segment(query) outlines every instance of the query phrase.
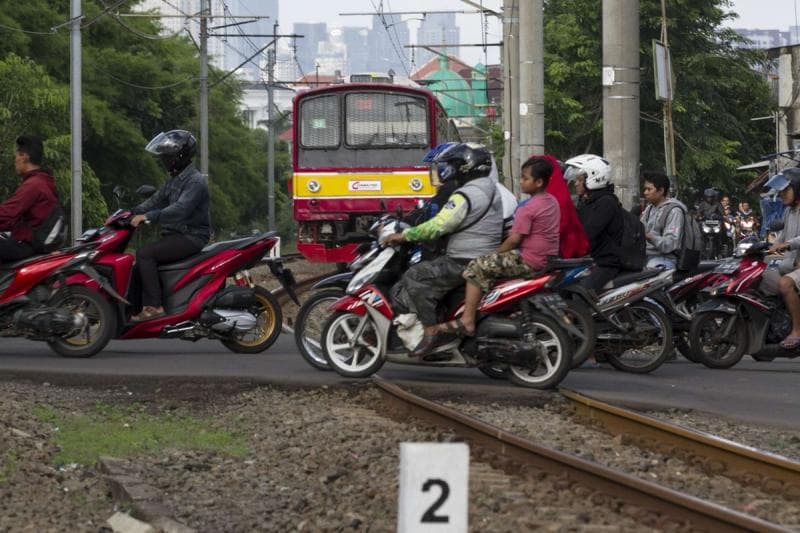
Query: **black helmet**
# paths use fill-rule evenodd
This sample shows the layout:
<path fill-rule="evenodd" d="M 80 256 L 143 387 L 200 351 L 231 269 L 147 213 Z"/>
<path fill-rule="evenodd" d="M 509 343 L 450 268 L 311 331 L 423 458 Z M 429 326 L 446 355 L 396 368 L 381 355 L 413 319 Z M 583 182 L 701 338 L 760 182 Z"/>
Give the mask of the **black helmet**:
<path fill-rule="evenodd" d="M 145 148 L 146 151 L 158 156 L 165 169 L 173 176 L 177 175 L 187 167 L 191 162 L 197 150 L 197 142 L 193 135 L 189 132 L 184 130 L 172 130 L 167 132 L 163 132 L 159 134 L 150 141 Z"/>
<path fill-rule="evenodd" d="M 716 199 L 717 198 L 719 193 L 716 189 L 712 188 L 708 188 L 704 190 L 704 197 L 712 199 Z"/>
<path fill-rule="evenodd" d="M 449 147 L 434 157 L 433 162 L 439 165 L 440 177 L 442 173 L 450 176 L 462 183 L 478 178 L 489 176 L 492 166 L 492 155 L 484 145 L 472 143 L 459 143 Z M 445 166 L 449 167 L 449 172 L 441 167 Z"/>

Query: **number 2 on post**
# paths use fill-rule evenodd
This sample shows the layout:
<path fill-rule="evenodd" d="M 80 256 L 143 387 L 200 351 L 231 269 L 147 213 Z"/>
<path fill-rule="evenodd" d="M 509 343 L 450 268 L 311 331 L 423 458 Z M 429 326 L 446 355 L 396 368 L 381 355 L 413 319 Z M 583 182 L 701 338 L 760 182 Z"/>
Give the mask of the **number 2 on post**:
<path fill-rule="evenodd" d="M 441 491 L 439 497 L 427 510 L 422 516 L 421 523 L 449 523 L 449 515 L 438 516 L 434 513 L 446 502 L 450 492 L 450 489 L 448 483 L 440 479 L 429 479 L 423 484 L 422 488 L 423 492 L 427 492 L 435 485 L 440 487 Z"/>

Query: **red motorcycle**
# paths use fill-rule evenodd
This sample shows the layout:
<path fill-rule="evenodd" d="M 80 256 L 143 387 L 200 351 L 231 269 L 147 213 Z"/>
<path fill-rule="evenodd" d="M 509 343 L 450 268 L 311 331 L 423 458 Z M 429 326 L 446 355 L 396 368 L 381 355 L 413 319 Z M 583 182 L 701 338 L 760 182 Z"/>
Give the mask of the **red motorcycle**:
<path fill-rule="evenodd" d="M 564 312 L 567 303 L 550 288 L 561 278 L 562 272 L 548 272 L 531 279 L 517 279 L 498 283 L 481 301 L 475 337 L 454 338 L 438 347 L 422 360 L 409 357 L 408 353 L 422 336 L 422 325 L 409 314 L 399 314 L 387 296 L 409 264 L 410 245 L 380 247 L 352 277 L 343 296 L 330 306 L 331 314 L 324 326 L 320 342 L 329 367 L 341 375 L 352 378 L 364 378 L 377 372 L 386 361 L 426 366 L 475 367 L 491 373 L 485 369 L 502 368 L 514 384 L 532 388 L 545 389 L 556 387 L 569 371 L 574 347 L 568 332 L 574 328 Z M 370 229 L 378 242 L 405 226 L 394 218 L 384 217 Z M 443 318 L 453 319 L 463 312 L 459 290 L 454 290 L 446 297 L 441 309 Z"/>
<path fill-rule="evenodd" d="M 80 271 L 68 277 L 68 283 L 82 285 L 85 291 L 94 291 L 113 304 L 104 332 L 108 331 L 107 338 L 98 339 L 92 350 L 85 350 L 72 355 L 88 357 L 100 351 L 110 339 L 176 338 L 195 341 L 204 338 L 216 339 L 233 352 L 258 353 L 268 349 L 277 339 L 282 329 L 282 312 L 276 297 L 269 291 L 254 284 L 248 270 L 264 262 L 295 301 L 293 274 L 278 259 L 263 259 L 278 241 L 276 233 L 271 232 L 234 240 L 214 243 L 203 248 L 199 253 L 174 263 L 158 266 L 166 314 L 143 322 L 132 322 L 128 319 L 137 309 L 127 299 L 138 300 L 140 289 L 132 285 L 134 254 L 124 252 L 136 229 L 130 225 L 131 211 L 117 210 L 106 222 L 103 228 L 87 231 L 80 240 L 95 249 L 91 267 L 96 273 L 96 277 Z"/>
<path fill-rule="evenodd" d="M 77 276 L 105 289 L 110 294 L 117 294 L 91 266 L 91 262 L 99 253 L 86 245 L 81 245 L 46 255 L 34 256 L 14 263 L 0 265 L 0 337 L 20 337 L 47 342 L 52 350 L 65 357 L 80 357 L 90 355 L 102 349 L 113 333 L 113 309 L 106 299 L 96 291 L 67 281 Z"/>

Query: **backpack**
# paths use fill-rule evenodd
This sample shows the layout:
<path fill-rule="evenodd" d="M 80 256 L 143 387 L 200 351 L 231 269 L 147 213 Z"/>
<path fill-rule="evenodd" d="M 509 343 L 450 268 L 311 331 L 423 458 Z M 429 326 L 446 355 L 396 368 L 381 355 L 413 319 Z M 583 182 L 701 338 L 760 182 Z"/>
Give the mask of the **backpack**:
<path fill-rule="evenodd" d="M 62 247 L 66 241 L 68 227 L 65 213 L 60 202 L 54 206 L 41 224 L 33 229 L 33 233 L 31 245 L 35 252 L 39 254 L 49 253 Z"/>
<path fill-rule="evenodd" d="M 643 224 L 639 218 L 629 211 L 623 208 L 621 204 L 618 204 L 623 227 L 621 240 L 619 248 L 620 267 L 625 270 L 641 271 L 644 267 L 646 263 L 646 248 L 645 229 Z"/>
<path fill-rule="evenodd" d="M 689 216 L 688 211 L 682 205 L 674 205 L 662 215 L 663 219 L 659 221 L 659 226 L 663 228 L 672 209 L 677 208 L 681 210 L 684 216 L 684 220 L 680 246 L 676 252 L 677 256 L 676 269 L 680 271 L 690 272 L 695 270 L 699 264 L 703 247 L 703 239 L 701 230 L 697 220 L 693 217 Z"/>

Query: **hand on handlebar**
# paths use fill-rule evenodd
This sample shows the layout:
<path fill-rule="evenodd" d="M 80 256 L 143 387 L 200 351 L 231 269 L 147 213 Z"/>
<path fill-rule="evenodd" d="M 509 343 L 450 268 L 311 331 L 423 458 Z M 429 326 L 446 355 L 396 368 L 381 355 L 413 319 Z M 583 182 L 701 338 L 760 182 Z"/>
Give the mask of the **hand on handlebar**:
<path fill-rule="evenodd" d="M 785 250 L 789 248 L 789 244 L 787 243 L 776 243 L 778 244 L 774 244 L 769 248 L 769 252 L 772 254 L 782 253 Z"/>
<path fill-rule="evenodd" d="M 143 223 L 148 224 L 149 222 L 144 214 L 137 214 L 132 217 L 130 221 L 130 225 L 136 228 L 139 224 Z"/>
<path fill-rule="evenodd" d="M 388 246 L 399 243 L 404 242 L 404 238 L 402 233 L 394 233 L 389 235 L 384 239 L 383 244 L 386 246 Z"/>

